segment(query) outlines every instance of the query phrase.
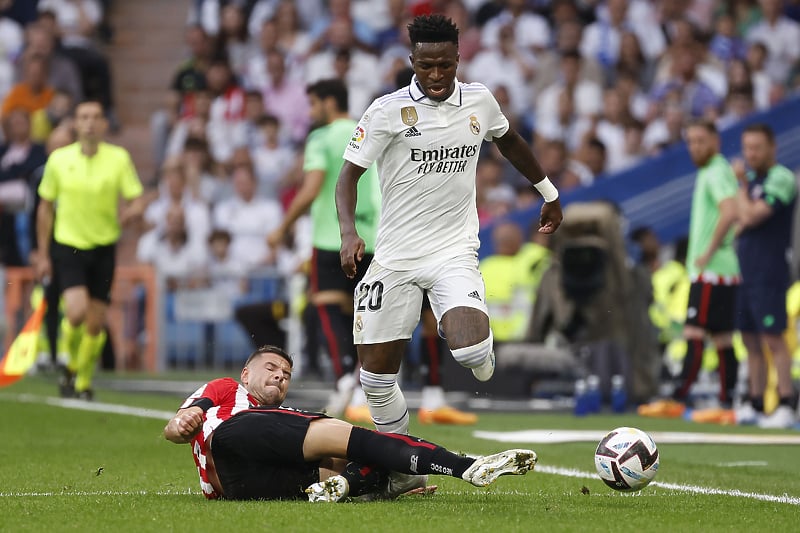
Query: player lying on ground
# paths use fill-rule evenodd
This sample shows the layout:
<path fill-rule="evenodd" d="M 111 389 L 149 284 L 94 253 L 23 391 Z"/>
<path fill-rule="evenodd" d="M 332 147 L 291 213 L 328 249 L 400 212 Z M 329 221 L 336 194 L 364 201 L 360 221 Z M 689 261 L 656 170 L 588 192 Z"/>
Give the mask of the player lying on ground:
<path fill-rule="evenodd" d="M 241 384 L 230 378 L 216 379 L 204 385 L 188 398 L 164 429 L 164 438 L 176 443 L 191 443 L 203 493 L 207 498 L 246 499 L 297 499 L 308 495 L 309 501 L 338 501 L 357 496 L 393 498 L 410 490 L 424 487 L 427 474 L 448 475 L 462 479 L 476 486 L 486 486 L 503 474 L 525 474 L 534 467 L 537 459 L 535 452 L 528 450 L 510 450 L 475 459 L 455 454 L 435 444 L 407 435 L 377 433 L 322 414 L 282 407 L 291 378 L 293 360 L 285 351 L 275 346 L 264 346 L 250 355 L 241 373 Z M 387 475 L 391 471 L 413 474 L 414 486 L 392 483 Z"/>

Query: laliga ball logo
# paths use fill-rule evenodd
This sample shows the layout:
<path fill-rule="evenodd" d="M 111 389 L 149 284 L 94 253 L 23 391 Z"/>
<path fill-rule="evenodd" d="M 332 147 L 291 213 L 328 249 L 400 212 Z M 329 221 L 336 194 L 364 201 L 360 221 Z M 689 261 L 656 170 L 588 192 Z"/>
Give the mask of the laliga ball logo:
<path fill-rule="evenodd" d="M 597 447 L 595 454 L 595 465 L 599 476 L 605 484 L 615 490 L 622 491 L 637 491 L 648 485 L 657 474 L 659 466 L 659 453 L 655 443 L 651 437 L 639 429 L 626 427 L 621 427 L 612 431 L 601 440 Z"/>

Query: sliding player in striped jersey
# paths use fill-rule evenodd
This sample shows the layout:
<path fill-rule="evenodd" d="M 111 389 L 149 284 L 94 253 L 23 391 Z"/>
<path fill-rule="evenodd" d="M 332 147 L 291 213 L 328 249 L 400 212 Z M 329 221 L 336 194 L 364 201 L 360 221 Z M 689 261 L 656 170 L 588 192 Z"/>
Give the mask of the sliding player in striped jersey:
<path fill-rule="evenodd" d="M 528 450 L 510 450 L 483 457 L 473 458 L 455 454 L 435 444 L 412 436 L 379 433 L 316 413 L 282 407 L 291 378 L 293 361 L 286 352 L 276 346 L 265 346 L 251 354 L 241 372 L 241 384 L 230 378 L 216 379 L 204 385 L 188 398 L 164 430 L 165 439 L 178 443 L 191 443 L 203 493 L 208 499 L 296 499 L 306 497 L 315 502 L 333 502 L 359 496 L 393 498 L 405 492 L 389 480 L 389 471 L 423 475 L 436 474 L 460 478 L 476 486 L 486 486 L 502 475 L 525 473 L 533 468 L 537 459 L 535 452 Z"/>

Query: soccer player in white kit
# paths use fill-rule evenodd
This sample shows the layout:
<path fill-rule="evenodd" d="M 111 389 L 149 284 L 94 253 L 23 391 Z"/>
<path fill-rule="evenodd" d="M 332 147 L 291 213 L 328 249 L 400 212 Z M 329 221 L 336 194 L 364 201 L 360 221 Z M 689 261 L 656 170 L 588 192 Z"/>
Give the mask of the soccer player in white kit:
<path fill-rule="evenodd" d="M 364 242 L 355 231 L 356 186 L 359 178 L 373 162 L 377 162 L 382 198 L 382 209 L 373 261 L 355 292 L 354 337 L 361 366 L 361 381 L 376 429 L 386 432 L 407 433 L 409 422 L 408 406 L 396 380 L 407 342 L 419 320 L 423 290 L 427 292 L 441 332 L 455 359 L 482 381 L 488 380 L 494 372 L 493 342 L 484 295 L 484 284 L 478 268 L 479 226 L 476 205 L 476 166 L 482 140 L 495 142 L 503 155 L 534 185 L 545 200 L 541 211 L 539 232 L 553 233 L 563 220 L 557 191 L 546 177 L 526 142 L 510 127 L 495 98 L 483 84 L 457 82 L 458 50 L 458 29 L 448 17 L 434 15 L 417 17 L 408 27 L 411 44 L 410 62 L 415 74 L 410 85 L 375 100 L 361 118 L 346 149 L 335 195 L 342 241 L 341 260 L 345 273 L 352 278 L 364 253 Z"/>

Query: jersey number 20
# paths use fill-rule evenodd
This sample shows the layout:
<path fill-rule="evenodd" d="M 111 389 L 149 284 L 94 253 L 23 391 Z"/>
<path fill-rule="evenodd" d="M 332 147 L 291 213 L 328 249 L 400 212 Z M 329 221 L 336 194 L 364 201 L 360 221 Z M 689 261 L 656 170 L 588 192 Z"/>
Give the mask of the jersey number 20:
<path fill-rule="evenodd" d="M 356 310 L 362 312 L 367 310 L 372 311 L 376 311 L 380 309 L 382 304 L 383 289 L 384 289 L 383 283 L 379 281 L 375 281 L 372 285 L 365 283 L 361 283 L 358 288 Z"/>

